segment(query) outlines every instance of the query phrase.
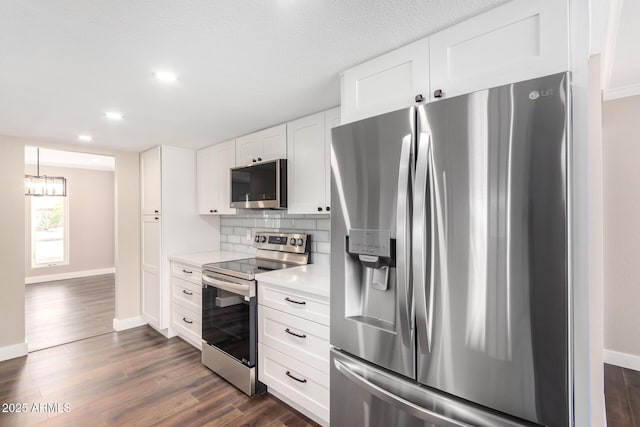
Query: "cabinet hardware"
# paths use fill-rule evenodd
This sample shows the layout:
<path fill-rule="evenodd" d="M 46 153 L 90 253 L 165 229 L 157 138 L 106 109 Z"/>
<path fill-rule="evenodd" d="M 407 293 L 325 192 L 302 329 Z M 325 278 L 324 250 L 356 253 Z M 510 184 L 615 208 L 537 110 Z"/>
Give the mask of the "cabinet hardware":
<path fill-rule="evenodd" d="M 322 211 L 322 207 L 318 207 L 317 209 L 320 213 Z"/>
<path fill-rule="evenodd" d="M 158 220 L 159 220 L 159 217 L 156 217 L 153 219 Z"/>
<path fill-rule="evenodd" d="M 259 161 L 263 161 L 262 160 L 259 156 L 257 160 Z"/>
<path fill-rule="evenodd" d="M 252 159 L 252 163 L 253 161 L 254 163 L 258 161 L 256 159 Z"/>
<path fill-rule="evenodd" d="M 219 211 L 216 209 L 214 209 L 213 212 L 216 213 Z"/>
<path fill-rule="evenodd" d="M 306 338 L 306 335 L 304 334 L 298 334 L 293 332 L 288 328 L 286 328 L 285 331 L 286 332 L 289 334 L 299 338 Z"/>
<path fill-rule="evenodd" d="M 190 320 L 185 317 L 182 318 L 182 319 L 185 323 L 192 324 L 193 324 L 193 321 Z"/>
<path fill-rule="evenodd" d="M 154 213 L 157 213 L 155 214 L 159 213 L 159 210 L 154 210 Z"/>
<path fill-rule="evenodd" d="M 302 305 L 306 305 L 306 301 L 297 301 L 293 300 L 286 296 L 285 301 L 296 304 Z"/>
<path fill-rule="evenodd" d="M 215 211 L 211 209 L 209 212 L 212 213 Z"/>
<path fill-rule="evenodd" d="M 417 94 L 415 97 L 415 102 L 418 103 L 423 102 L 424 100 L 424 96 L 421 94 Z"/>
<path fill-rule="evenodd" d="M 194 273 L 193 272 L 189 270 L 183 269 L 183 271 L 182 269 L 183 273 L 190 274 Z"/>
<path fill-rule="evenodd" d="M 192 292 L 187 291 L 183 289 L 182 292 L 187 295 L 190 296 L 194 295 L 193 294 Z"/>
<path fill-rule="evenodd" d="M 444 96 L 444 92 L 440 89 L 436 89 L 433 94 L 434 98 L 442 98 Z"/>
<path fill-rule="evenodd" d="M 286 375 L 291 378 L 301 383 L 305 383 L 308 381 L 305 379 L 300 379 L 294 376 L 289 372 L 291 371 L 286 371 Z"/>
<path fill-rule="evenodd" d="M 328 205 L 326 208 L 326 211 L 330 211 L 330 207 Z"/>

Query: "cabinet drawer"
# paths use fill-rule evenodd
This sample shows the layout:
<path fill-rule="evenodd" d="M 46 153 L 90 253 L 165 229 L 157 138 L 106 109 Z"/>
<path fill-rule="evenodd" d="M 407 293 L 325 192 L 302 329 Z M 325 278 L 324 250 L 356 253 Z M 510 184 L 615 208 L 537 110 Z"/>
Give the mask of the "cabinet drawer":
<path fill-rule="evenodd" d="M 259 306 L 259 341 L 264 344 L 277 349 L 325 373 L 329 373 L 329 327 L 278 311 L 265 306 Z"/>
<path fill-rule="evenodd" d="M 183 264 L 176 263 L 172 263 L 172 276 L 183 279 L 198 285 L 201 285 L 202 281 L 201 270 L 200 268 L 196 268 Z"/>
<path fill-rule="evenodd" d="M 173 310 L 172 317 L 175 324 L 179 324 L 189 329 L 195 333 L 199 336 L 201 336 L 201 313 L 174 302 L 172 312 Z"/>
<path fill-rule="evenodd" d="M 311 367 L 263 344 L 259 344 L 259 380 L 286 398 L 315 415 L 322 420 L 329 421 L 329 375 Z"/>
<path fill-rule="evenodd" d="M 172 277 L 173 289 L 173 298 L 174 302 L 179 302 L 185 305 L 192 307 L 193 310 L 197 311 L 201 311 L 202 301 L 202 287 L 193 283 L 176 277 Z"/>
<path fill-rule="evenodd" d="M 302 294 L 264 285 L 259 282 L 258 289 L 258 300 L 259 304 L 266 306 L 328 326 L 330 313 L 329 302 L 315 297 L 305 296 Z"/>

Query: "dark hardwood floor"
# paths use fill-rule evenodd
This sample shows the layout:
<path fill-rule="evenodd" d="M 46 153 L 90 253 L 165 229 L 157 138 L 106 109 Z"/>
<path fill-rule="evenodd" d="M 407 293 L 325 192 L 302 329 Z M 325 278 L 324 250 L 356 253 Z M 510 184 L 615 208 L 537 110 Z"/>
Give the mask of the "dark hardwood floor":
<path fill-rule="evenodd" d="M 115 310 L 115 278 L 114 274 L 103 275 L 26 285 L 25 295 L 26 327 L 26 333 L 30 351 L 37 350 L 114 331 L 112 326 Z"/>
<path fill-rule="evenodd" d="M 27 356 L 0 363 L 0 403 L 25 403 L 31 412 L 15 414 L 0 413 L 0 426 L 153 426 L 291 426 L 300 427 L 317 425 L 272 397 L 263 395 L 251 399 L 200 364 L 200 352 L 176 336 L 168 340 L 150 327 L 145 326 L 126 331 L 111 333 L 31 353 Z M 33 412 L 33 404 L 50 404 L 49 411 Z M 64 404 L 69 404 L 70 412 L 64 412 Z M 58 404 L 58 412 L 53 411 L 55 404 Z"/>
<path fill-rule="evenodd" d="M 605 392 L 606 408 L 608 427 L 635 427 L 640 426 L 640 372 L 612 365 L 605 364 Z"/>

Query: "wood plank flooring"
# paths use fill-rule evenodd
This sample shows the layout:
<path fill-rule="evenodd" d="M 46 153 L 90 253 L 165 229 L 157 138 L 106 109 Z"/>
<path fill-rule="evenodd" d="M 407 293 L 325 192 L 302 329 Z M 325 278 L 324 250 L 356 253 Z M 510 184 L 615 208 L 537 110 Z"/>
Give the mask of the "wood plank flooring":
<path fill-rule="evenodd" d="M 640 372 L 612 365 L 605 364 L 605 393 L 607 420 L 609 427 L 633 427 L 640 426 Z"/>
<path fill-rule="evenodd" d="M 59 412 L 44 411 L 15 414 L 0 413 L 0 426 L 185 426 L 246 426 L 297 427 L 317 425 L 267 394 L 251 399 L 200 364 L 200 352 L 176 336 L 168 340 L 150 327 L 145 326 L 122 332 L 115 332 L 31 353 L 27 356 L 0 363 L 0 403 L 25 403 L 31 409 L 39 403 L 59 404 Z M 64 412 L 64 403 L 69 404 L 70 412 Z"/>
<path fill-rule="evenodd" d="M 103 275 L 26 285 L 25 295 L 26 327 L 26 333 L 30 351 L 37 350 L 114 331 L 112 326 L 115 310 L 115 274 Z"/>

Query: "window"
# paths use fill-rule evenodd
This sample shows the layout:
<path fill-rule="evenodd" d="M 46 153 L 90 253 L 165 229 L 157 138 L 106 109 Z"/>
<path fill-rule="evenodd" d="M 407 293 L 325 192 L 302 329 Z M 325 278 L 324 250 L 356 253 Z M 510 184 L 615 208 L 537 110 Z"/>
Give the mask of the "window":
<path fill-rule="evenodd" d="M 65 264 L 69 263 L 69 252 L 68 207 L 68 197 L 54 197 L 44 196 L 42 197 L 31 197 L 31 225 L 32 247 L 32 268 L 43 267 Z"/>

